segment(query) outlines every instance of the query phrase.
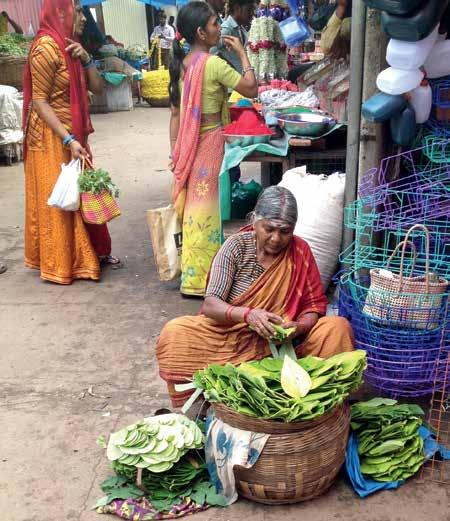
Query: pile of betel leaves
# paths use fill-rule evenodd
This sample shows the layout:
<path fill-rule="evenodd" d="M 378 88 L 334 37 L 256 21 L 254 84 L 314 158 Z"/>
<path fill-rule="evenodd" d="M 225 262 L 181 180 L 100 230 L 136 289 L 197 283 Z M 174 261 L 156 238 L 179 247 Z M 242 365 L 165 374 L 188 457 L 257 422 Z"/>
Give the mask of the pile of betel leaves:
<path fill-rule="evenodd" d="M 198 450 L 204 448 L 204 434 L 198 425 L 183 415 L 174 413 L 146 418 L 111 435 L 107 447 L 107 456 L 117 477 L 108 478 L 101 486 L 106 495 L 95 506 L 103 506 L 116 499 L 138 498 L 145 495 L 156 509 L 163 511 L 168 510 L 188 496 L 197 504 L 224 505 L 224 499 L 209 482 L 206 467 L 202 457 Z M 138 470 L 142 468 L 141 485 L 137 485 Z"/>
<path fill-rule="evenodd" d="M 0 55 L 3 56 L 24 57 L 28 54 L 32 39 L 22 35 L 11 33 L 7 33 L 0 36 Z"/>
<path fill-rule="evenodd" d="M 357 435 L 362 474 L 376 481 L 389 482 L 406 479 L 418 472 L 424 461 L 423 441 L 418 431 L 422 423 L 423 410 L 417 405 L 411 404 L 398 404 L 395 400 L 379 398 L 375 398 L 369 401 L 357 403 L 352 406 L 351 428 Z"/>
<path fill-rule="evenodd" d="M 287 354 L 282 358 L 269 357 L 258 361 L 244 363 L 236 367 L 230 364 L 223 366 L 213 364 L 193 375 L 196 388 L 203 389 L 206 400 L 223 404 L 243 414 L 253 417 L 288 422 L 314 419 L 329 411 L 346 399 L 349 393 L 361 385 L 363 373 L 366 367 L 366 351 L 358 350 L 351 352 L 339 354 L 327 359 L 310 356 L 297 360 Z"/>

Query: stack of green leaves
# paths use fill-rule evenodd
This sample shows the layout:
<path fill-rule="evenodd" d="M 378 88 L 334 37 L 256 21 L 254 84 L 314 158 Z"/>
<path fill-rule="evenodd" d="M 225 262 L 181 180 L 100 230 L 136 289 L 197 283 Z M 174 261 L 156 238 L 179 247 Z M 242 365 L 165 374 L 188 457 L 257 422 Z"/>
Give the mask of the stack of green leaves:
<path fill-rule="evenodd" d="M 309 356 L 295 361 L 287 355 L 282 359 L 266 358 L 259 361 L 244 363 L 237 367 L 230 364 L 222 366 L 213 364 L 195 374 L 194 379 L 195 386 L 204 390 L 205 397 L 210 401 L 223 404 L 243 414 L 258 418 L 289 422 L 315 419 L 343 402 L 351 391 L 360 386 L 366 365 L 366 351 L 358 350 L 352 352 L 339 354 L 327 359 Z"/>
<path fill-rule="evenodd" d="M 197 424 L 180 414 L 173 413 L 146 418 L 115 433 L 111 434 L 107 448 L 107 456 L 110 461 L 136 468 L 146 469 L 154 473 L 163 473 L 172 468 L 189 450 L 202 448 L 204 444 L 204 436 Z"/>
<path fill-rule="evenodd" d="M 142 484 L 146 494 L 154 507 L 161 511 L 166 511 L 186 497 L 190 497 L 198 504 L 208 503 L 209 505 L 224 506 L 223 496 L 217 494 L 209 482 L 209 476 L 204 462 L 200 460 L 199 455 L 194 451 L 190 451 L 184 456 L 168 471 L 156 474 L 144 469 L 142 476 Z M 118 477 L 123 478 L 125 483 L 134 490 L 137 474 L 137 468 L 114 461 L 112 467 Z"/>
<path fill-rule="evenodd" d="M 0 35 L 0 55 L 6 56 L 23 57 L 27 56 L 33 38 L 28 38 L 22 35 L 10 33 L 5 33 L 7 34 Z"/>
<path fill-rule="evenodd" d="M 419 406 L 412 404 L 399 404 L 394 400 L 379 398 L 375 398 L 369 401 L 357 403 L 352 406 L 352 413 L 351 428 L 356 433 L 359 443 L 358 447 L 361 463 L 361 473 L 376 481 L 389 482 L 406 479 L 417 473 L 424 461 L 423 441 L 418 431 L 422 423 L 423 410 Z"/>
<path fill-rule="evenodd" d="M 78 181 L 79 188 L 81 193 L 92 192 L 98 194 L 105 190 L 111 193 L 115 197 L 119 197 L 120 191 L 114 183 L 113 183 L 109 173 L 102 169 L 87 169 L 80 174 Z"/>

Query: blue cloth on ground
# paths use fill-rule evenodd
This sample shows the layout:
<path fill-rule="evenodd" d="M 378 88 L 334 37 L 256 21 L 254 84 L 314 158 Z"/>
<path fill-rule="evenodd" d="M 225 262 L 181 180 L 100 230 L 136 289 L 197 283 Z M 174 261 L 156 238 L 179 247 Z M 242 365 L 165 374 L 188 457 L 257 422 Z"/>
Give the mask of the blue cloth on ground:
<path fill-rule="evenodd" d="M 364 498 L 380 490 L 396 489 L 405 482 L 402 480 L 391 482 L 380 482 L 367 478 L 361 473 L 360 466 L 360 460 L 358 452 L 358 443 L 357 436 L 353 433 L 351 433 L 347 444 L 345 465 L 347 473 L 353 488 L 360 497 Z M 443 447 L 437 442 L 433 433 L 429 428 L 423 425 L 419 429 L 419 435 L 424 439 L 424 452 L 426 459 L 431 459 L 438 451 L 443 459 L 450 459 L 450 450 Z"/>

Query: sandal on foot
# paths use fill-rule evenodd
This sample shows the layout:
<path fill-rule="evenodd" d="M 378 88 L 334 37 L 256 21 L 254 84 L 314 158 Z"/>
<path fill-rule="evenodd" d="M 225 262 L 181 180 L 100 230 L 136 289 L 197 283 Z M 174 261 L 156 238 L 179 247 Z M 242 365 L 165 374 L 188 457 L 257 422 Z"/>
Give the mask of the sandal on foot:
<path fill-rule="evenodd" d="M 113 269 L 119 269 L 123 267 L 123 265 L 120 259 L 119 258 L 112 255 L 107 255 L 103 256 L 99 256 L 99 259 L 100 265 L 104 266 L 107 265 L 111 265 Z"/>

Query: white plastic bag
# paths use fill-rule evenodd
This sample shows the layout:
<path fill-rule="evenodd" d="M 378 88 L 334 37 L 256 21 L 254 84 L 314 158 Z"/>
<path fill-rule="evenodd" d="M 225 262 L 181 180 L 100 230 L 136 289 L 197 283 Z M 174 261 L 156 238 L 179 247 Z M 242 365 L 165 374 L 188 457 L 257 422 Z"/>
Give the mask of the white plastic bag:
<path fill-rule="evenodd" d="M 80 194 L 78 184 L 78 180 L 81 170 L 81 164 L 79 158 L 61 166 L 61 171 L 47 204 L 50 206 L 62 209 L 68 211 L 77 211 L 80 207 Z"/>
<path fill-rule="evenodd" d="M 180 266 L 182 246 L 182 234 L 181 223 L 172 204 L 166 207 L 147 211 L 147 218 L 154 255 L 159 275 L 161 281 L 169 281 L 178 277 L 181 273 Z"/>
<path fill-rule="evenodd" d="M 295 197 L 298 205 L 298 218 L 294 233 L 305 240 L 309 244 L 317 264 L 321 277 L 322 287 L 326 290 L 335 272 L 340 250 L 342 235 L 345 180 L 345 174 L 337 173 L 328 176 L 308 174 L 305 167 L 290 169 L 285 173 L 279 185 L 289 189 Z"/>

